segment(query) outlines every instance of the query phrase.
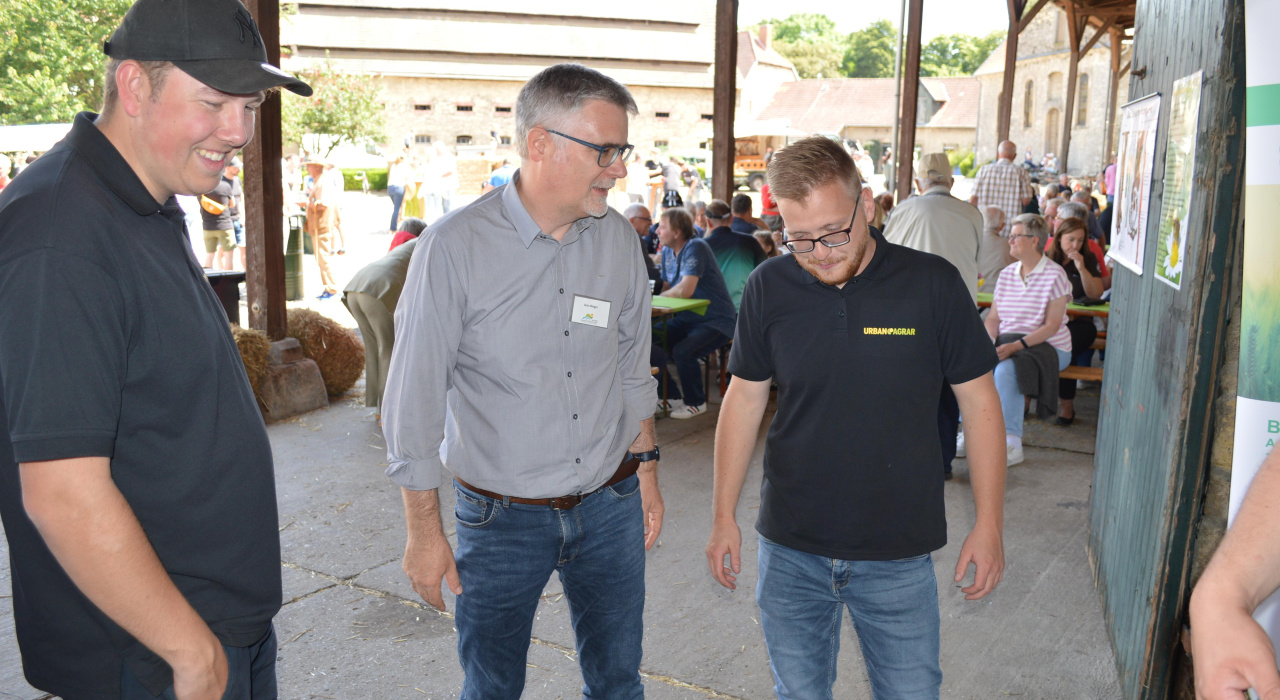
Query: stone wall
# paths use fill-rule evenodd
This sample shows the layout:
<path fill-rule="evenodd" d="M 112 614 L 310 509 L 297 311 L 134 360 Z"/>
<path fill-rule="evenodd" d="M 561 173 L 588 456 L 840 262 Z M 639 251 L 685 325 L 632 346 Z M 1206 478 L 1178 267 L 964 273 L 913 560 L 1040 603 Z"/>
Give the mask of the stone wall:
<path fill-rule="evenodd" d="M 384 88 L 386 128 L 389 143 L 398 144 L 408 140 L 419 151 L 427 144 L 442 144 L 454 150 L 463 136 L 471 144 L 488 143 L 496 136 L 499 145 L 496 155 L 515 157 L 515 101 L 523 83 L 512 81 L 447 79 L 387 76 L 380 78 Z M 654 149 L 681 152 L 696 149 L 711 136 L 712 89 L 638 86 L 630 88 L 640 113 L 631 119 L 630 140 L 642 154 Z"/>

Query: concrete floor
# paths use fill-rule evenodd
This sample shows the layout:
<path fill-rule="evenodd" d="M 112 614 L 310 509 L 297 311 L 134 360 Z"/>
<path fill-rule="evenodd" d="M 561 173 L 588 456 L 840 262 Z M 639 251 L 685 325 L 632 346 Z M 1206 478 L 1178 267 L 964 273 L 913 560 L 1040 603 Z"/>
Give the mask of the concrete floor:
<path fill-rule="evenodd" d="M 399 492 L 384 478 L 385 444 L 358 388 L 325 409 L 268 428 L 276 459 L 285 604 L 278 617 L 280 696 L 287 699 L 455 698 L 462 686 L 451 616 L 424 607 L 399 569 L 405 538 Z M 984 601 L 967 602 L 951 579 L 959 548 L 973 521 L 973 506 L 965 460 L 956 461 L 956 478 L 946 486 L 950 544 L 935 554 L 942 622 L 943 699 L 1020 697 L 1050 700 L 1110 700 L 1122 696 L 1085 550 L 1098 392 L 1085 390 L 1077 402 L 1080 419 L 1069 429 L 1028 420 L 1026 463 L 1010 471 L 1006 503 L 1006 570 L 1003 584 Z M 649 698 L 772 698 L 772 683 L 753 596 L 756 575 L 753 524 L 759 499 L 761 453 L 758 449 L 738 513 L 744 532 L 743 570 L 736 593 L 722 589 L 708 574 L 703 552 L 710 528 L 712 448 L 716 410 L 689 421 L 660 420 L 657 428 L 664 455 L 660 476 L 667 512 L 662 537 L 648 556 L 645 654 L 642 669 Z M 534 627 L 525 698 L 580 698 L 581 679 L 574 655 L 566 602 L 554 577 L 548 584 Z M 30 700 L 49 697 L 24 683 L 13 630 L 7 543 L 0 537 L 0 698 Z M 869 690 L 852 627 L 845 623 L 836 698 L 869 698 Z M 340 270 L 349 273 L 385 252 L 390 234 L 373 231 L 350 236 Z M 350 220 L 383 221 L 386 198 L 350 193 L 343 214 Z M 306 304 L 354 326 L 341 303 L 313 301 L 319 291 L 313 264 L 306 266 Z M 452 491 L 442 493 L 446 532 L 452 533 Z"/>
<path fill-rule="evenodd" d="M 405 538 L 399 495 L 382 474 L 385 465 L 384 440 L 357 392 L 327 408 L 269 428 L 278 476 L 285 605 L 276 620 L 280 640 L 279 675 L 282 698 L 453 698 L 462 686 L 451 617 L 423 607 L 399 569 Z M 966 464 L 958 459 L 955 479 L 947 485 L 950 544 L 935 554 L 942 622 L 943 698 L 1109 699 L 1121 697 L 1116 673 L 1085 551 L 1091 455 L 1044 445 L 1091 443 L 1097 394 L 1081 396 L 1081 420 L 1069 430 L 1031 422 L 1027 462 L 1010 471 L 1006 515 L 1006 575 L 999 589 L 984 601 L 968 602 L 950 580 L 960 545 L 972 522 L 973 509 Z M 644 676 L 650 698 L 771 698 L 772 684 L 754 599 L 755 543 L 748 527 L 759 504 L 760 450 L 754 462 L 738 515 L 745 532 L 744 569 L 736 593 L 720 588 L 707 573 L 703 550 L 709 531 L 712 446 L 716 412 L 687 421 L 661 420 L 658 428 L 664 455 L 660 478 L 668 511 L 662 537 L 648 556 Z M 581 697 L 566 602 L 554 577 L 548 584 L 534 627 L 525 697 L 541 699 Z M 7 550 L 0 562 L 0 698 L 45 698 L 23 682 L 12 626 Z M 846 622 L 835 695 L 843 699 L 870 696 L 852 627 Z M 445 492 L 446 531 L 452 535 L 452 493 Z"/>

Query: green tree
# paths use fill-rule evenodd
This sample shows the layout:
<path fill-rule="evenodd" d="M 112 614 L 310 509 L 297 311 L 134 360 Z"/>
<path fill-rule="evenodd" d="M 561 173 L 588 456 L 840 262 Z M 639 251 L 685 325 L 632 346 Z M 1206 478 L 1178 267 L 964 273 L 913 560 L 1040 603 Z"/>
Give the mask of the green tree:
<path fill-rule="evenodd" d="M 78 111 L 99 109 L 101 100 L 103 73 L 106 61 L 102 46 L 131 4 L 131 0 L 4 0 L 0 5 L 0 124 L 69 122 Z"/>
<path fill-rule="evenodd" d="M 385 138 L 384 106 L 377 76 L 342 72 L 334 68 L 327 56 L 324 62 L 312 67 L 294 72 L 298 77 L 312 86 L 314 91 L 312 97 L 304 98 L 287 91 L 283 92 L 282 113 L 282 137 L 285 143 L 301 144 L 304 134 L 328 135 L 326 156 L 342 143 L 358 144 L 365 141 L 382 142 Z"/>
<path fill-rule="evenodd" d="M 945 76 L 972 75 L 1005 37 L 1006 31 L 995 31 L 981 38 L 963 34 L 944 35 L 936 37 L 923 47 L 921 53 L 921 74 L 929 76 Z"/>
<path fill-rule="evenodd" d="M 773 48 L 793 64 L 802 79 L 842 77 L 841 62 L 845 50 L 844 39 L 836 30 L 835 22 L 825 15 L 810 13 L 795 13 L 784 19 L 767 20 L 772 27 L 774 43 Z"/>
<path fill-rule="evenodd" d="M 861 30 L 852 32 L 847 39 L 847 49 L 843 59 L 842 70 L 843 74 L 849 77 L 866 78 L 875 78 L 894 77 L 894 59 L 897 30 L 889 20 L 880 19 Z"/>

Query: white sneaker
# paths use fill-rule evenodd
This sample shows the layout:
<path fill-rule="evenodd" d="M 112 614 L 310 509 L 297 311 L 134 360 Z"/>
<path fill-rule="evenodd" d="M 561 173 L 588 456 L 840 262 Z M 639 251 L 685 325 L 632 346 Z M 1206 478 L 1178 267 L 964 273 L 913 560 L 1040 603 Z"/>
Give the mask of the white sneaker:
<path fill-rule="evenodd" d="M 1021 463 L 1024 461 L 1024 453 L 1022 447 L 1013 445 L 1006 443 L 1006 466 L 1011 467 Z"/>
<path fill-rule="evenodd" d="M 706 403 L 696 406 L 682 405 L 680 408 L 672 410 L 670 417 L 676 419 L 688 419 L 706 412 L 707 408 Z"/>
<path fill-rule="evenodd" d="M 958 432 L 956 440 L 956 458 L 962 458 L 966 456 L 964 432 Z"/>
<path fill-rule="evenodd" d="M 666 401 L 659 399 L 656 406 L 655 415 L 669 414 L 684 407 L 684 402 L 680 399 L 669 399 Z"/>

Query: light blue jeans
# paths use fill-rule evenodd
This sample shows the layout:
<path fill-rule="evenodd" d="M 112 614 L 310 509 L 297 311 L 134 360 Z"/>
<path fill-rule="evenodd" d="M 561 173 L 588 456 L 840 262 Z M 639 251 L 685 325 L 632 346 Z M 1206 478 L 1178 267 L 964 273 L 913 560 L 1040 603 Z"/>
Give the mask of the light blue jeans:
<path fill-rule="evenodd" d="M 940 624 L 936 582 L 931 554 L 895 561 L 852 561 L 827 558 L 794 550 L 760 537 L 758 586 L 756 593 L 777 696 L 781 700 L 831 700 L 844 607 L 848 608 L 858 637 L 875 700 L 938 700 L 942 676 L 940 665 Z"/>
<path fill-rule="evenodd" d="M 994 372 L 994 381 L 1000 398 L 1006 434 L 1022 437 L 1024 428 L 1025 396 L 1019 390 L 1014 364 L 1011 358 L 999 362 Z M 1059 372 L 1063 371 L 1071 361 L 1071 353 L 1054 348 L 1058 356 Z"/>
<path fill-rule="evenodd" d="M 456 617 L 459 656 L 465 676 L 461 700 L 502 700 L 520 698 L 524 687 L 527 655 L 536 608 L 550 575 L 558 571 L 568 602 L 584 684 L 582 695 L 588 699 L 633 700 L 644 698 L 639 671 L 642 654 L 645 560 L 643 515 L 637 475 L 588 496 L 572 510 L 554 510 L 547 506 L 521 505 L 488 498 L 455 484 L 458 546 L 455 558 L 464 593 L 457 598 Z"/>

